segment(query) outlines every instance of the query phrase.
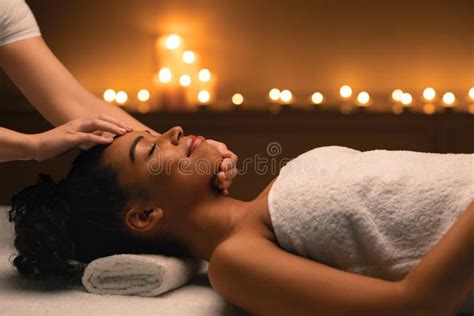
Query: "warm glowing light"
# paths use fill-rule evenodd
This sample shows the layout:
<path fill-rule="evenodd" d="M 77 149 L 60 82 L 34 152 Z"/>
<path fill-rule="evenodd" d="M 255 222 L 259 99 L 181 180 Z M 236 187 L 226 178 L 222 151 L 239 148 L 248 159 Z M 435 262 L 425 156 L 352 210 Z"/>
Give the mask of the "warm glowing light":
<path fill-rule="evenodd" d="M 402 106 L 398 104 L 394 104 L 392 107 L 392 111 L 393 113 L 398 115 L 402 113 L 403 111 L 403 106 Z"/>
<path fill-rule="evenodd" d="M 324 97 L 322 93 L 318 92 L 314 92 L 311 98 L 311 99 L 314 104 L 320 104 L 324 101 Z"/>
<path fill-rule="evenodd" d="M 403 94 L 403 91 L 401 89 L 397 89 L 392 92 L 392 99 L 395 101 L 400 102 Z"/>
<path fill-rule="evenodd" d="M 271 89 L 269 93 L 269 96 L 271 100 L 276 101 L 280 99 L 280 97 L 281 93 L 279 89 L 273 88 L 275 89 Z"/>
<path fill-rule="evenodd" d="M 345 85 L 340 88 L 340 95 L 344 98 L 349 98 L 352 94 L 352 90 L 350 86 L 346 85 Z"/>
<path fill-rule="evenodd" d="M 400 99 L 400 101 L 403 105 L 407 106 L 411 104 L 413 100 L 413 99 L 410 93 L 404 92 L 406 93 L 403 93 Z"/>
<path fill-rule="evenodd" d="M 237 93 L 232 96 L 232 101 L 234 105 L 241 105 L 243 103 L 244 99 L 242 95 L 238 93 Z"/>
<path fill-rule="evenodd" d="M 128 96 L 126 92 L 122 91 L 118 91 L 116 94 L 115 99 L 118 104 L 122 104 L 121 105 L 126 103 L 128 99 Z"/>
<path fill-rule="evenodd" d="M 195 60 L 195 56 L 194 52 L 188 50 L 184 52 L 182 56 L 183 62 L 187 64 L 192 64 Z"/>
<path fill-rule="evenodd" d="M 190 76 L 185 74 L 181 76 L 179 82 L 180 80 L 180 85 L 184 87 L 187 87 L 191 85 L 192 80 Z"/>
<path fill-rule="evenodd" d="M 170 82 L 172 78 L 172 74 L 170 69 L 166 67 L 164 67 L 160 69 L 159 74 L 159 81 L 163 83 L 168 83 Z"/>
<path fill-rule="evenodd" d="M 292 100 L 293 96 L 291 92 L 292 91 L 286 90 L 282 90 L 280 96 L 281 101 L 285 103 L 289 103 Z"/>
<path fill-rule="evenodd" d="M 474 87 L 471 87 L 469 90 L 468 95 L 471 100 L 474 100 Z"/>
<path fill-rule="evenodd" d="M 208 69 L 204 68 L 199 71 L 199 75 L 198 76 L 200 81 L 205 82 L 209 81 L 211 78 L 211 73 Z"/>
<path fill-rule="evenodd" d="M 150 110 L 150 105 L 147 103 L 142 103 L 138 104 L 138 111 L 141 113 L 148 113 Z"/>
<path fill-rule="evenodd" d="M 357 101 L 362 105 L 365 105 L 369 103 L 370 99 L 370 97 L 368 93 L 364 91 L 363 91 L 359 93 L 357 97 Z"/>
<path fill-rule="evenodd" d="M 209 92 L 205 90 L 201 90 L 198 94 L 198 98 L 199 102 L 204 103 L 205 103 L 209 102 L 210 98 L 210 94 Z"/>
<path fill-rule="evenodd" d="M 424 113 L 429 115 L 433 114 L 436 110 L 435 105 L 431 103 L 428 103 L 423 105 L 423 111 Z"/>
<path fill-rule="evenodd" d="M 166 40 L 166 47 L 171 50 L 173 50 L 179 47 L 181 40 L 179 36 L 175 34 L 173 34 L 169 36 L 168 37 Z"/>
<path fill-rule="evenodd" d="M 454 104 L 455 100 L 455 95 L 451 92 L 446 92 L 443 96 L 442 98 L 443 102 L 446 106 L 452 106 Z"/>
<path fill-rule="evenodd" d="M 110 102 L 114 101 L 116 94 L 115 90 L 111 89 L 108 89 L 104 91 L 103 95 L 103 99 L 108 102 Z"/>
<path fill-rule="evenodd" d="M 428 101 L 432 101 L 436 97 L 436 93 L 434 89 L 430 87 L 428 87 L 424 89 L 423 94 L 423 98 Z"/>
<path fill-rule="evenodd" d="M 146 89 L 142 89 L 138 91 L 137 96 L 138 100 L 144 102 L 148 101 L 150 98 L 150 92 Z"/>

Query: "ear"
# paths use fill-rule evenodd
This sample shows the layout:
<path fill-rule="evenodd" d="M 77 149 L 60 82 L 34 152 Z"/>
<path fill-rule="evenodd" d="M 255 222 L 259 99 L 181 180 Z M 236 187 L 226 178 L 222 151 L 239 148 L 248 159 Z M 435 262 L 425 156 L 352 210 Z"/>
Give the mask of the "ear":
<path fill-rule="evenodd" d="M 125 216 L 125 222 L 128 227 L 132 230 L 139 232 L 147 232 L 153 230 L 157 227 L 163 216 L 163 210 L 160 208 L 143 209 L 143 207 L 134 206 L 126 211 Z"/>

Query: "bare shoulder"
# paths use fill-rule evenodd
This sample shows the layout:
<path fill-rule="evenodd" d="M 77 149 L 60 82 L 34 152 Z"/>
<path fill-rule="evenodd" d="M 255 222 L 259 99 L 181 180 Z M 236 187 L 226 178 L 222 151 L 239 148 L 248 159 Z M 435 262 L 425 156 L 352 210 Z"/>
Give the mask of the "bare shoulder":
<path fill-rule="evenodd" d="M 209 278 L 213 287 L 217 287 L 220 280 L 219 279 L 221 275 L 229 276 L 229 273 L 233 273 L 237 270 L 243 272 L 244 269 L 249 268 L 257 269 L 257 260 L 263 258 L 269 258 L 274 251 L 283 251 L 277 244 L 266 238 L 253 235 L 248 236 L 241 236 L 229 239 L 218 246 L 213 253 L 209 263 L 208 272 Z"/>

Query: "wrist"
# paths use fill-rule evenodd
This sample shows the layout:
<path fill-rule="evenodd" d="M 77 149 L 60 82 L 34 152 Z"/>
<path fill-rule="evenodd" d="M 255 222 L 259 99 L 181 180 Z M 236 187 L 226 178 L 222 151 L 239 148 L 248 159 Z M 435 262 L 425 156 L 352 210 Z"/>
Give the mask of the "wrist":
<path fill-rule="evenodd" d="M 25 157 L 24 160 L 37 160 L 38 137 L 37 134 L 21 134 L 23 135 L 21 145 L 22 145 L 22 149 L 23 157 Z"/>

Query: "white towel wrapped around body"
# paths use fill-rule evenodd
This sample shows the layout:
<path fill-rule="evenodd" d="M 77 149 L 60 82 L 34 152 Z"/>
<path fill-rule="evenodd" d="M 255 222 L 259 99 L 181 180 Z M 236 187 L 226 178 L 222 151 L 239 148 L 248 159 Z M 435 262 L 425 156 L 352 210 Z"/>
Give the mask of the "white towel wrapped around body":
<path fill-rule="evenodd" d="M 295 158 L 282 168 L 269 193 L 268 202 L 271 218 L 277 240 L 280 246 L 288 251 L 342 270 L 389 280 L 398 280 L 404 277 L 442 237 L 456 221 L 474 198 L 474 154 L 442 154 L 399 151 L 376 150 L 364 152 L 337 146 L 331 146 L 313 149 Z"/>
<path fill-rule="evenodd" d="M 93 261 L 86 267 L 82 277 L 82 283 L 88 291 L 95 294 L 122 295 L 132 295 L 150 297 L 156 296 L 177 288 L 188 282 L 200 269 L 204 261 L 199 259 L 171 257 L 159 255 L 152 255 L 121 254 L 100 258 Z"/>

